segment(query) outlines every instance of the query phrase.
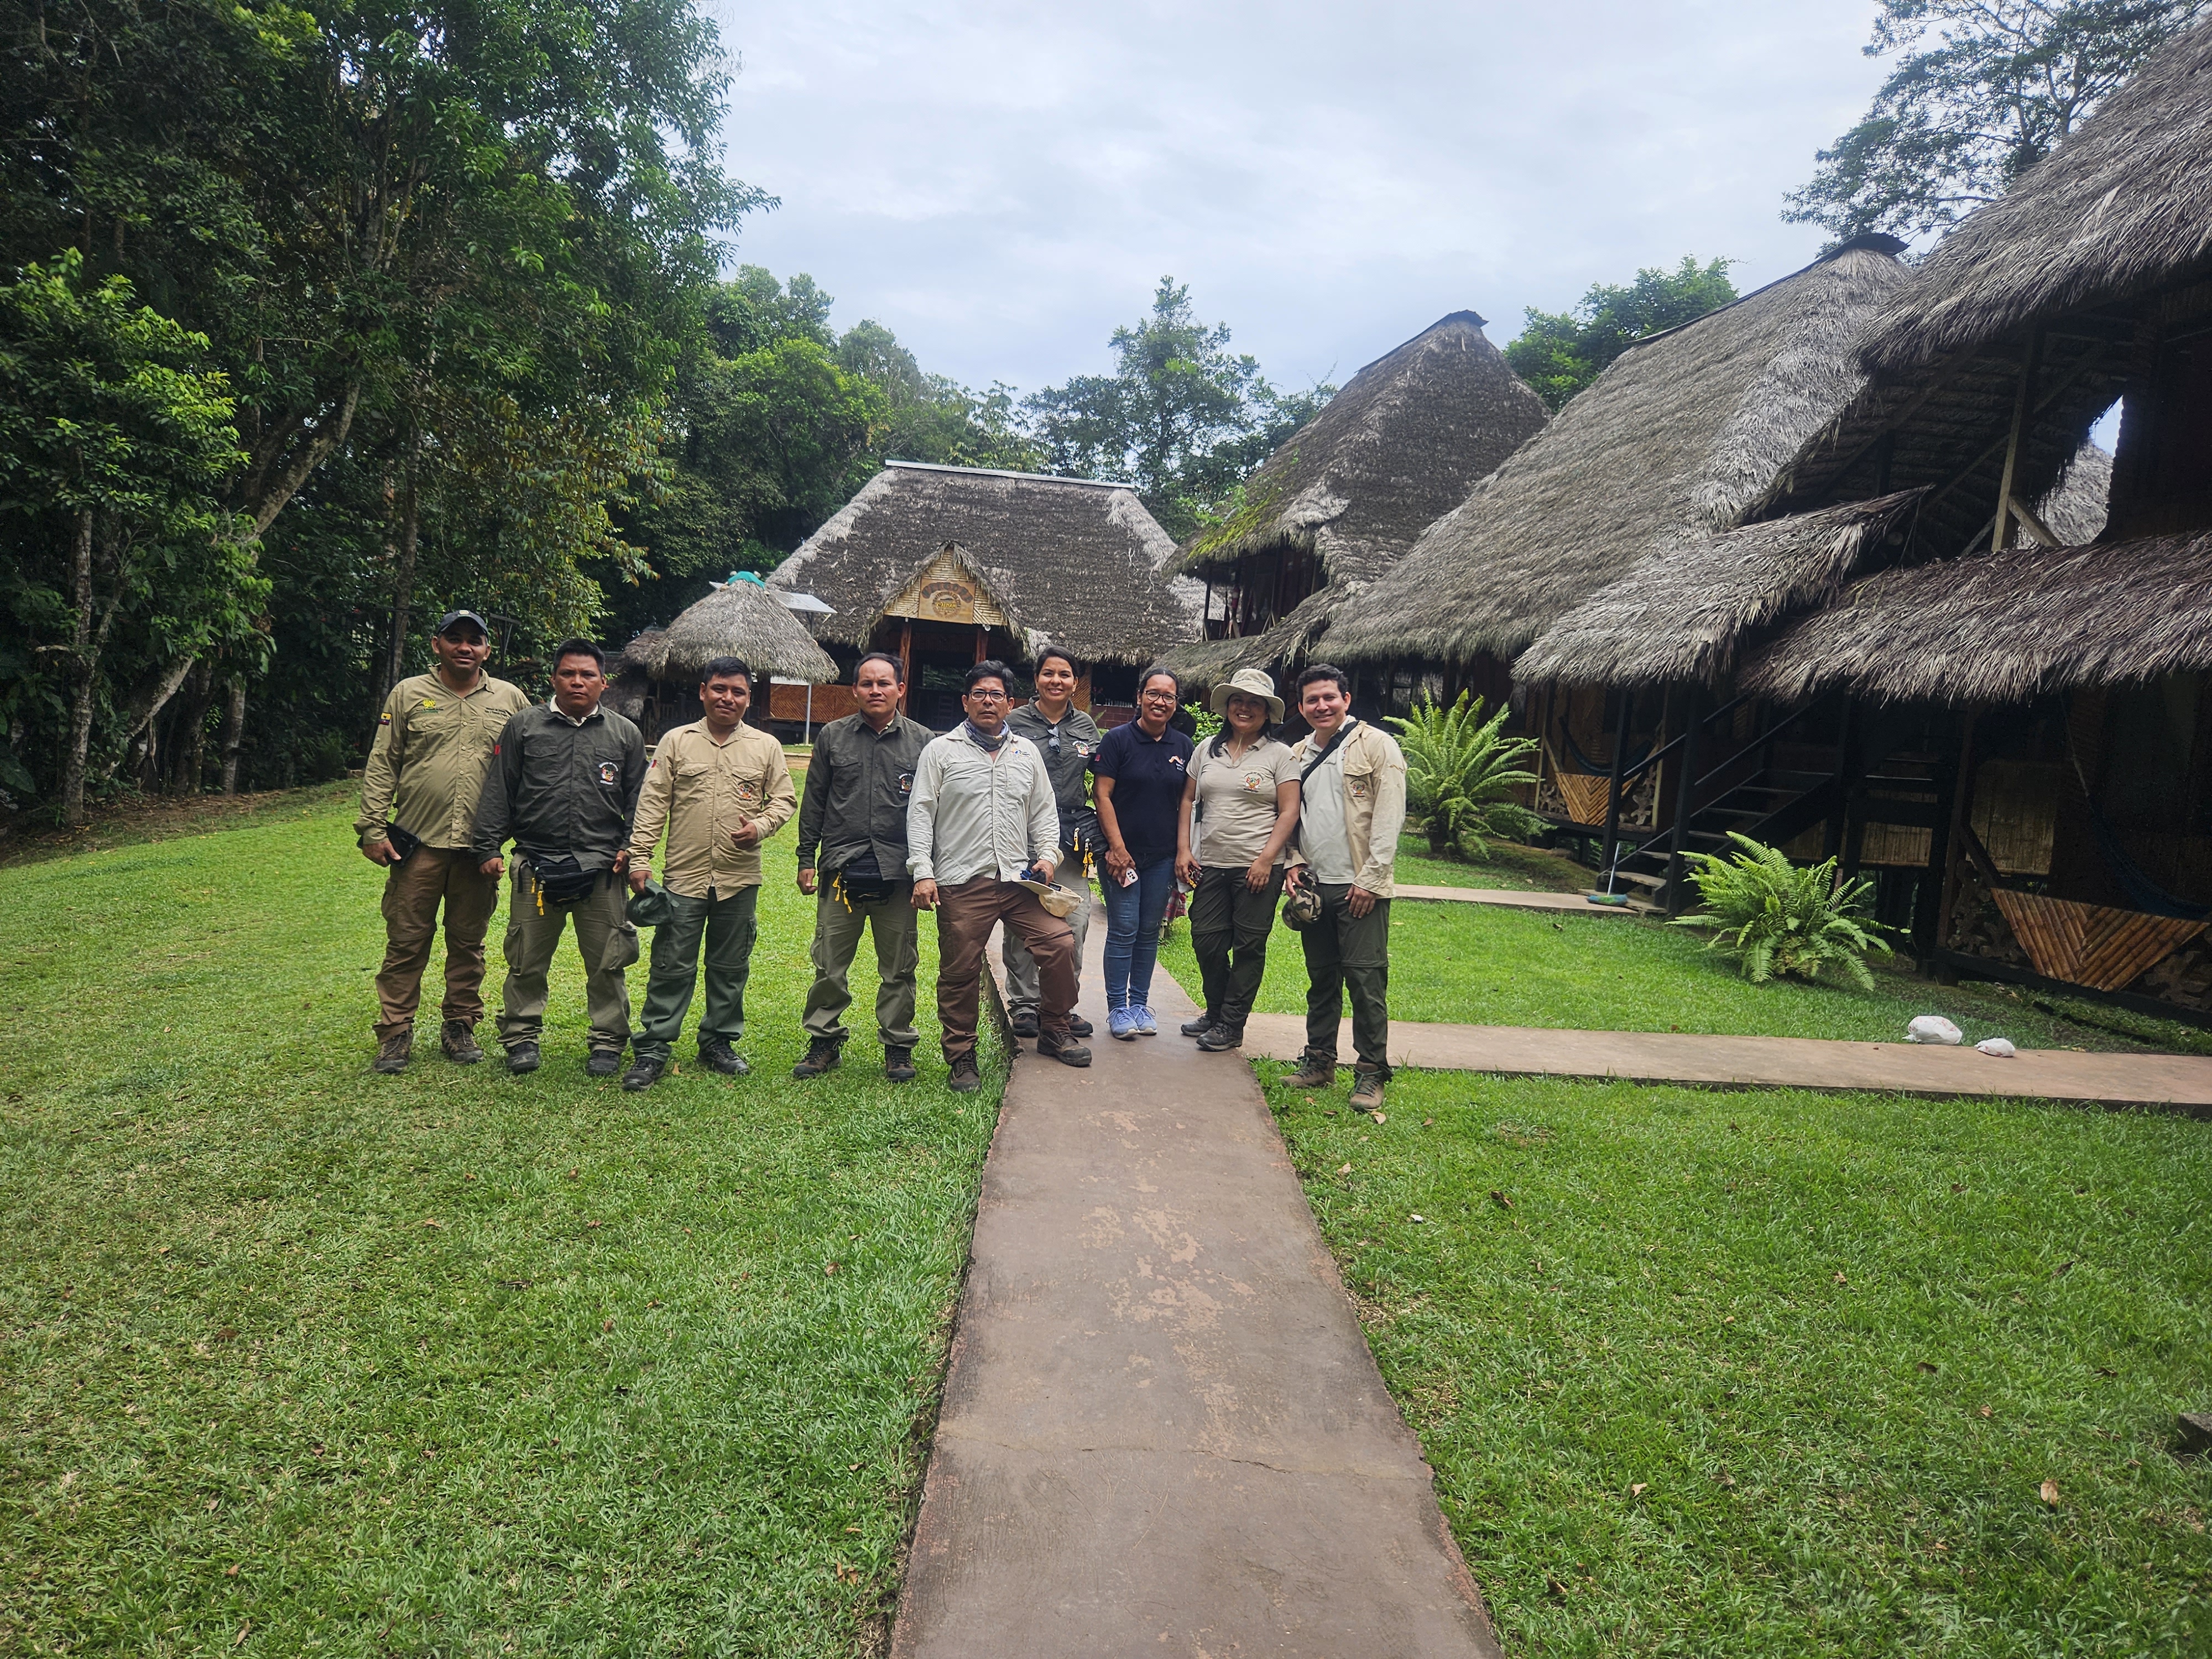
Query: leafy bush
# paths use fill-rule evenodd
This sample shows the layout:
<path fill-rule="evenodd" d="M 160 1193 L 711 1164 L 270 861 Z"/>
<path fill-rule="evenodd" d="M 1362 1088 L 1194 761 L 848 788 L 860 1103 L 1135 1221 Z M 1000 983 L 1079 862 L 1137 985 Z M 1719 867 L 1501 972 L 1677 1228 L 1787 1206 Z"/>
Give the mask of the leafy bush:
<path fill-rule="evenodd" d="M 1224 716 L 1214 713 L 1205 702 L 1194 702 L 1182 705 L 1183 712 L 1191 718 L 1194 729 L 1194 740 L 1201 743 L 1221 730 L 1224 724 Z"/>
<path fill-rule="evenodd" d="M 1487 856 L 1486 836 L 1528 837 L 1543 830 L 1544 821 L 1511 799 L 1514 787 L 1535 783 L 1535 776 L 1519 764 L 1539 747 L 1533 738 L 1504 737 L 1501 729 L 1509 711 L 1502 706 L 1486 720 L 1484 702 L 1463 693 L 1449 709 L 1427 698 L 1415 702 L 1407 717 L 1389 720 L 1398 730 L 1407 767 L 1407 811 L 1427 836 L 1432 853 L 1441 856 L 1455 849 L 1470 859 Z"/>
<path fill-rule="evenodd" d="M 1814 980 L 1831 963 L 1862 991 L 1873 988 L 1873 978 L 1863 957 L 1866 951 L 1892 951 L 1867 909 L 1874 884 L 1864 878 L 1839 883 L 1835 858 L 1813 867 L 1794 866 L 1780 850 L 1730 831 L 1741 850 L 1734 854 L 1686 853 L 1699 866 L 1692 874 L 1706 908 L 1696 915 L 1676 919 L 1673 926 L 1717 928 L 1708 946 L 1737 954 L 1747 980 L 1761 984 L 1778 974 Z"/>

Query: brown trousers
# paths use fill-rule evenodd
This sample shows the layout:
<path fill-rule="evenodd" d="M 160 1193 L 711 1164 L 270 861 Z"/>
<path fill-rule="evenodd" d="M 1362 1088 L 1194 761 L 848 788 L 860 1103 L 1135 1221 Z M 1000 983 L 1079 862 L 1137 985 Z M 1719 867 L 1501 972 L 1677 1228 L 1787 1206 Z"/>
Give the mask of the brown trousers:
<path fill-rule="evenodd" d="M 937 913 L 940 956 L 937 994 L 944 1054 L 948 1060 L 971 1054 L 975 1047 L 981 975 L 992 927 L 1003 921 L 1010 935 L 1018 936 L 1036 963 L 1039 988 L 1039 1032 L 1066 1039 L 1078 988 L 1073 933 L 1068 923 L 1047 913 L 1036 896 L 1021 886 L 986 875 L 953 888 L 942 888 Z"/>
<path fill-rule="evenodd" d="M 486 937 L 498 901 L 499 878 L 483 875 L 468 848 L 445 849 L 422 846 L 388 871 L 381 908 L 387 927 L 387 949 L 375 983 L 380 1010 L 375 1032 L 380 1040 L 413 1029 L 421 998 L 422 983 L 437 932 L 440 907 L 443 904 L 447 949 L 442 1018 L 474 1024 L 485 1014 L 480 989 L 486 972 Z"/>

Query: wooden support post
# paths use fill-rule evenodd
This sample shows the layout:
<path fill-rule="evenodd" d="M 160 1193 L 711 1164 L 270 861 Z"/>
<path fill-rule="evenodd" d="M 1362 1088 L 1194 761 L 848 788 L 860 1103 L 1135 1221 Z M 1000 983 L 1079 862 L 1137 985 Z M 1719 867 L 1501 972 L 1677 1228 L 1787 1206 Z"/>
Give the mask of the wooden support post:
<path fill-rule="evenodd" d="M 975 625 L 975 655 L 972 660 L 979 665 L 988 658 L 988 629 L 981 623 Z"/>
<path fill-rule="evenodd" d="M 1621 688 L 1621 705 L 1615 729 L 1601 863 L 1607 877 L 1605 891 L 1613 891 L 1613 876 L 1622 806 L 1621 798 L 1627 745 L 1630 736 L 1635 692 L 1632 687 Z"/>
<path fill-rule="evenodd" d="M 1857 702 L 1847 695 L 1844 697 L 1839 717 L 1836 763 L 1832 775 L 1835 799 L 1824 828 L 1822 858 L 1840 858 L 1844 849 L 1847 823 L 1851 771 L 1851 749 L 1856 737 Z"/>
<path fill-rule="evenodd" d="M 901 713 L 911 717 L 915 674 L 912 622 L 910 618 L 902 618 L 899 654 L 902 665 Z"/>
<path fill-rule="evenodd" d="M 1937 763 L 1935 781 L 1936 798 L 1931 824 L 1929 862 L 1921 877 L 1916 894 L 1912 933 L 1914 952 L 1924 976 L 1936 972 L 1936 951 L 1952 838 L 1952 819 L 1961 750 L 1967 735 L 1962 727 L 1958 740 L 1948 746 Z"/>
<path fill-rule="evenodd" d="M 1978 763 L 1977 744 L 1979 709 L 1970 708 L 1964 717 L 1951 809 L 1948 822 L 1948 849 L 1941 880 L 1941 892 L 1934 941 L 1938 951 L 1950 946 L 1953 932 L 1953 916 L 1964 873 L 1971 834 L 1971 818 Z"/>
<path fill-rule="evenodd" d="M 1702 722 L 1702 687 L 1692 684 L 1686 694 L 1686 708 L 1674 821 L 1671 829 L 1665 893 L 1668 915 L 1679 915 L 1684 907 L 1684 851 L 1694 805 L 1693 796 L 1698 759 L 1698 729 Z"/>
<path fill-rule="evenodd" d="M 2042 333 L 2039 328 L 2032 333 L 2024 352 L 2003 464 L 1990 544 L 1992 552 L 2003 550 L 2014 516 L 2012 498 L 2021 441 L 2028 416 L 2041 350 Z"/>

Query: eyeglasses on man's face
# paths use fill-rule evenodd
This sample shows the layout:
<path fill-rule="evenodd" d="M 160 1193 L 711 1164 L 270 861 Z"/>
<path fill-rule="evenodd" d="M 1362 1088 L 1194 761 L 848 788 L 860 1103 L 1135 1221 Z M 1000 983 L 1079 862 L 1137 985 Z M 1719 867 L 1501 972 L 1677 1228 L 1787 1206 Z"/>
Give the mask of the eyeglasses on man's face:
<path fill-rule="evenodd" d="M 970 699 L 986 702 L 1002 702 L 1007 700 L 1007 693 L 1002 690 L 978 688 L 970 689 L 967 695 Z"/>

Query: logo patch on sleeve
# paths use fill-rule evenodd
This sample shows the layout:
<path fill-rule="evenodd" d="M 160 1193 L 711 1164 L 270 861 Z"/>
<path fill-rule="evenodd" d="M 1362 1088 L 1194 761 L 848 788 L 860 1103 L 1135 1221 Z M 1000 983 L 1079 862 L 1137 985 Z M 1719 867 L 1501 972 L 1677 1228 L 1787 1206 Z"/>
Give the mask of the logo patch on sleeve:
<path fill-rule="evenodd" d="M 381 726 L 389 726 L 392 722 L 392 714 L 388 709 L 380 714 L 379 722 Z"/>

